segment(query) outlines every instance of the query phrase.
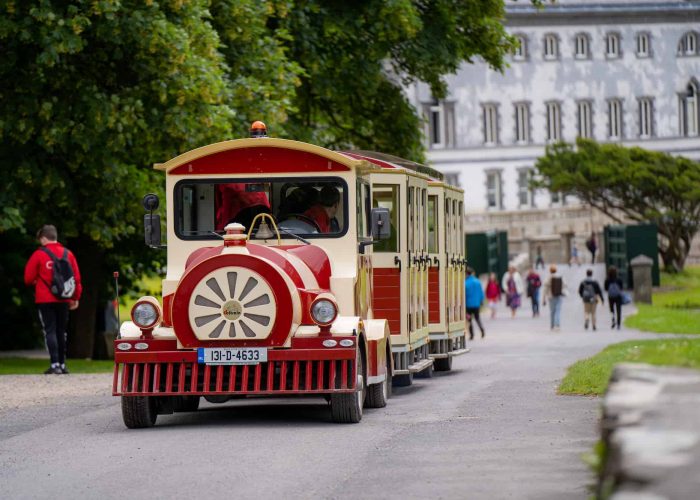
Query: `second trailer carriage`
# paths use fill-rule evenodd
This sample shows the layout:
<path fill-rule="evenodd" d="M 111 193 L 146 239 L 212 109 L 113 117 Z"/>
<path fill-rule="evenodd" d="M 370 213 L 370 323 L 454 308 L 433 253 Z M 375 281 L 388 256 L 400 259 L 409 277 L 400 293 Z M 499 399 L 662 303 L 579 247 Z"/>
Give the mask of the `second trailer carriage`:
<path fill-rule="evenodd" d="M 364 407 L 384 407 L 393 383 L 410 384 L 414 372 L 450 369 L 452 356 L 464 353 L 463 250 L 461 246 L 461 191 L 444 184 L 437 176 L 408 165 L 383 161 L 366 154 L 342 153 L 295 141 L 267 138 L 260 124 L 253 130 L 258 137 L 216 143 L 183 154 L 155 168 L 164 172 L 166 188 L 167 272 L 162 288 L 162 299 L 143 297 L 132 307 L 132 321 L 125 322 L 115 343 L 114 395 L 121 397 L 124 422 L 129 427 L 153 426 L 158 414 L 196 410 L 201 397 L 215 403 L 248 396 L 324 396 L 329 402 L 334 422 L 359 422 Z M 145 197 L 147 243 L 160 247 L 160 221 L 156 196 Z"/>

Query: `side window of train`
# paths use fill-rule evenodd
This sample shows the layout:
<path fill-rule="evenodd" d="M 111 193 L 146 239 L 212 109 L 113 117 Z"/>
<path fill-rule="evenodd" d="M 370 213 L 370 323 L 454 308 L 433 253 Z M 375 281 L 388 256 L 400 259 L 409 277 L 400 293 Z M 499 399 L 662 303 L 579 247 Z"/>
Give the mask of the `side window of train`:
<path fill-rule="evenodd" d="M 450 208 L 451 205 L 449 199 L 445 198 L 445 224 L 446 228 L 445 235 L 445 252 L 450 254 L 452 250 L 451 245 L 451 233 L 450 229 L 451 225 Z"/>
<path fill-rule="evenodd" d="M 460 200 L 458 208 L 459 212 L 458 211 L 459 217 L 459 231 L 458 235 L 459 239 L 459 246 L 460 250 L 459 251 L 460 255 L 464 255 L 465 251 L 464 244 L 465 246 L 464 225 L 463 204 Z"/>
<path fill-rule="evenodd" d="M 373 192 L 373 200 L 374 206 L 388 209 L 390 213 L 391 234 L 389 239 L 383 240 L 373 245 L 374 252 L 399 252 L 399 186 L 395 185 L 375 185 Z"/>
<path fill-rule="evenodd" d="M 438 219 L 437 215 L 438 205 L 438 198 L 435 194 L 428 197 L 428 253 L 436 253 L 439 251 L 438 246 Z"/>
<path fill-rule="evenodd" d="M 369 236 L 369 224 L 368 220 L 369 214 L 370 192 L 367 184 L 358 179 L 356 183 L 356 208 L 357 230 L 357 234 L 358 238 L 363 238 Z"/>

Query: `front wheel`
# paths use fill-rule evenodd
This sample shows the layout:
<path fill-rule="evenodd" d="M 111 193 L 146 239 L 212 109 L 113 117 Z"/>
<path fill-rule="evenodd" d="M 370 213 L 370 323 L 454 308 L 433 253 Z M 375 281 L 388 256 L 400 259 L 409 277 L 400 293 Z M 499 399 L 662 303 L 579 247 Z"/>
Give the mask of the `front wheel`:
<path fill-rule="evenodd" d="M 121 399 L 122 414 L 124 423 L 128 428 L 145 428 L 153 426 L 156 421 L 158 412 L 157 411 L 156 401 L 154 397 L 140 396 L 122 396 Z"/>
<path fill-rule="evenodd" d="M 368 408 L 381 408 L 386 406 L 388 400 L 391 395 L 392 384 L 391 379 L 391 353 L 388 353 L 386 361 L 386 376 L 383 382 L 376 384 L 368 385 L 366 404 Z"/>
<path fill-rule="evenodd" d="M 361 421 L 365 396 L 365 380 L 364 359 L 361 351 L 358 348 L 356 363 L 356 389 L 354 393 L 332 394 L 330 401 L 332 420 L 337 423 L 357 423 Z"/>

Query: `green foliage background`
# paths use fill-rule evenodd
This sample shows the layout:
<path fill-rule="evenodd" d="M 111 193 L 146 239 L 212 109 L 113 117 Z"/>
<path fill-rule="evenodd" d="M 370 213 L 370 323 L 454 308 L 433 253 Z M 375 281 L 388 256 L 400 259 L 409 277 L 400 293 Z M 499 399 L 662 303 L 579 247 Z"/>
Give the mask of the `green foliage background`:
<path fill-rule="evenodd" d="M 499 70 L 513 42 L 502 27 L 503 0 L 269 0 L 0 0 L 0 157 L 4 186 L 0 193 L 0 311 L 6 322 L 0 334 L 0 348 L 35 346 L 40 339 L 29 292 L 22 283 L 22 266 L 35 245 L 33 235 L 40 225 L 53 222 L 59 229 L 59 236 L 77 255 L 84 278 L 85 293 L 71 330 L 70 355 L 84 357 L 93 355 L 96 312 L 110 296 L 111 270 L 120 269 L 125 287 L 142 273 L 163 266 L 163 255 L 146 249 L 142 242 L 142 194 L 161 191 L 162 180 L 150 166 L 204 144 L 246 135 L 251 120 L 265 119 L 272 135 L 302 140 L 329 147 L 373 149 L 422 160 L 421 122 L 400 87 L 417 79 L 429 83 L 436 98 L 445 96 L 444 76 L 478 56 Z"/>

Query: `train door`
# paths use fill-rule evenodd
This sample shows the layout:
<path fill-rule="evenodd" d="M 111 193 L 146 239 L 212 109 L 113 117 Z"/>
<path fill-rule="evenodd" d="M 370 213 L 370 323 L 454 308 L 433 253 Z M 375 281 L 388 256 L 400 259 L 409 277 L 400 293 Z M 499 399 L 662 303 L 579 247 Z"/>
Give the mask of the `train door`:
<path fill-rule="evenodd" d="M 408 260 L 406 252 L 406 223 L 401 221 L 407 217 L 406 205 L 405 176 L 393 174 L 372 174 L 372 202 L 374 206 L 387 208 L 390 213 L 391 234 L 389 239 L 374 243 L 372 253 L 373 283 L 373 318 L 387 318 L 392 336 L 392 345 L 396 346 L 408 344 L 408 282 Z"/>
<path fill-rule="evenodd" d="M 430 332 L 445 332 L 444 323 L 444 311 L 441 305 L 445 300 L 444 278 L 441 280 L 441 270 L 444 274 L 444 252 L 443 254 L 444 242 L 440 237 L 444 227 L 444 215 L 441 209 L 444 197 L 442 188 L 437 186 L 431 186 L 428 191 L 427 216 L 428 238 L 427 246 L 428 260 L 428 320 Z"/>
<path fill-rule="evenodd" d="M 453 248 L 454 244 L 452 205 L 450 197 L 445 195 L 444 204 L 444 213 L 446 229 L 445 232 L 445 248 L 444 252 L 445 256 L 446 293 L 445 308 L 446 317 L 448 325 L 454 321 L 455 310 L 454 309 L 456 288 L 455 285 L 456 280 Z"/>
<path fill-rule="evenodd" d="M 408 256 L 409 300 L 408 322 L 409 330 L 409 339 L 412 346 L 417 347 L 425 343 L 428 334 L 427 311 L 427 239 L 427 183 L 425 179 L 409 174 L 407 183 L 408 203 L 407 208 L 408 212 L 407 229 L 408 240 L 407 245 Z"/>

